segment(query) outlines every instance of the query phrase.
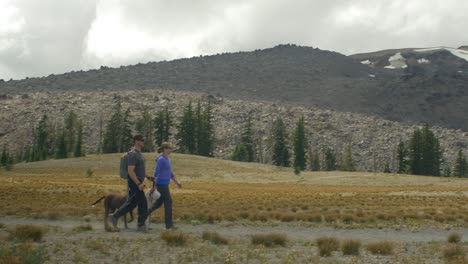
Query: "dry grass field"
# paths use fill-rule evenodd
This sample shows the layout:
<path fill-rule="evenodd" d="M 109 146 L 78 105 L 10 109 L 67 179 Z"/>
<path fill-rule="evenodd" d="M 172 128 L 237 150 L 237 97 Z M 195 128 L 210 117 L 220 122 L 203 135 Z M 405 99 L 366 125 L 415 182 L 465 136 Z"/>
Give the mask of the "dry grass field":
<path fill-rule="evenodd" d="M 467 226 L 468 218 L 468 181 L 464 179 L 352 172 L 305 172 L 298 176 L 294 175 L 291 169 L 282 169 L 267 165 L 243 163 L 177 154 L 172 156 L 175 173 L 183 183 L 183 189 L 172 188 L 175 206 L 175 218 L 181 220 L 197 220 L 202 222 L 239 221 L 265 222 L 270 221 L 309 223 L 339 226 L 416 225 L 426 225 L 449 224 L 455 226 Z M 125 181 L 120 180 L 117 174 L 119 155 L 91 155 L 86 158 L 48 161 L 16 165 L 12 172 L 1 171 L 0 182 L 0 214 L 4 216 L 10 215 L 43 218 L 81 217 L 91 215 L 101 217 L 101 205 L 93 208 L 89 205 L 101 196 L 112 192 L 125 193 Z M 146 154 L 148 174 L 152 173 L 155 154 Z M 91 176 L 87 174 L 88 169 L 93 171 Z"/>
<path fill-rule="evenodd" d="M 468 181 L 463 179 L 355 172 L 304 172 L 297 177 L 293 171 L 268 165 L 235 162 L 187 155 L 173 154 L 172 159 L 175 173 L 183 185 L 182 189 L 172 188 L 176 224 L 182 227 L 183 233 L 177 236 L 185 242 L 170 256 L 166 256 L 160 263 L 281 263 L 341 263 L 373 263 L 377 258 L 380 263 L 437 263 L 447 261 L 464 261 L 465 250 L 463 241 L 458 241 L 457 247 L 443 244 L 451 229 L 461 229 L 463 234 L 468 226 Z M 43 250 L 51 263 L 99 262 L 106 263 L 104 256 L 111 256 L 109 263 L 116 259 L 131 263 L 131 257 L 113 254 L 111 244 L 139 242 L 136 232 L 122 231 L 123 236 L 105 232 L 102 226 L 103 210 L 101 204 L 93 208 L 91 204 L 101 196 L 110 193 L 125 193 L 125 182 L 118 177 L 119 154 L 106 155 L 90 155 L 84 158 L 17 164 L 11 172 L 0 170 L 0 237 L 4 228 L 9 235 L 14 234 L 15 223 L 38 224 L 47 229 L 46 240 L 52 241 L 45 251 L 34 241 L 23 254 L 40 254 L 36 250 Z M 360 250 L 361 241 L 356 240 L 350 245 L 343 244 L 344 254 L 335 252 L 342 248 L 337 244 L 322 257 L 319 248 L 308 250 L 317 243 L 307 232 L 314 234 L 315 229 L 317 234 L 326 234 L 328 230 L 357 230 L 344 232 L 349 235 L 357 234 L 364 239 Z M 396 242 L 393 250 L 380 254 L 366 243 L 375 243 L 389 239 L 378 235 L 380 229 L 387 230 L 415 232 L 426 229 L 424 235 L 414 235 L 414 241 Z M 266 232 L 282 236 L 282 242 L 270 249 L 271 242 L 254 243 L 256 237 Z M 167 248 L 171 252 L 174 245 L 162 242 L 170 235 L 142 236 L 146 239 Z M 19 253 L 11 249 L 0 248 L 0 261 Z M 154 165 L 155 153 L 147 153 L 147 171 L 151 175 Z M 151 221 L 158 223 L 162 221 L 162 210 L 158 210 Z M 77 249 L 72 252 L 59 246 L 56 241 Z M 202 256 L 192 252 L 194 248 L 203 248 Z M 28 257 L 17 258 L 18 263 L 41 263 L 23 261 Z M 151 263 L 147 256 L 140 259 L 141 263 Z M 357 237 L 343 237 L 344 244 Z M 212 239 L 225 242 L 221 244 L 210 243 Z M 253 248 L 249 243 L 251 235 Z M 426 259 L 436 259 L 431 262 Z"/>

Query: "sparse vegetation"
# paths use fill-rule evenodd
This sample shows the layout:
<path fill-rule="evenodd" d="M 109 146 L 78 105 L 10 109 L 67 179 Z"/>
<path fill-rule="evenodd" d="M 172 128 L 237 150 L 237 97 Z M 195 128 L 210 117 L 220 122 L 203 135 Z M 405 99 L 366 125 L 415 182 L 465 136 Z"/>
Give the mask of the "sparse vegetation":
<path fill-rule="evenodd" d="M 350 239 L 342 241 L 341 248 L 342 251 L 344 255 L 355 255 L 355 256 L 359 255 L 359 251 L 361 246 L 361 242 L 357 240 Z"/>
<path fill-rule="evenodd" d="M 169 246 L 185 246 L 188 240 L 188 235 L 180 231 L 166 231 L 162 233 L 161 234 L 161 239 L 165 241 Z"/>
<path fill-rule="evenodd" d="M 449 244 L 443 248 L 443 252 L 442 253 L 445 260 L 452 263 L 465 263 L 466 252 L 462 245 L 450 243 L 451 244 Z"/>
<path fill-rule="evenodd" d="M 451 243 L 460 243 L 462 238 L 462 234 L 453 232 L 454 233 L 450 233 L 448 237 L 448 242 Z"/>
<path fill-rule="evenodd" d="M 46 232 L 46 230 L 44 227 L 35 225 L 17 225 L 15 228 L 10 231 L 9 239 L 16 239 L 20 241 L 25 241 L 30 240 L 36 242 L 40 242 Z"/>
<path fill-rule="evenodd" d="M 26 242 L 21 244 L 9 243 L 4 243 L 0 244 L 0 264 L 41 264 L 46 262 L 48 258 L 47 253 L 46 247 L 43 245 L 36 245 L 30 242 Z"/>
<path fill-rule="evenodd" d="M 205 240 L 212 242 L 213 244 L 220 245 L 224 245 L 228 244 L 228 240 L 222 236 L 218 233 L 213 231 L 204 231 L 202 235 L 202 239 Z"/>
<path fill-rule="evenodd" d="M 333 237 L 321 237 L 316 240 L 316 243 L 319 249 L 319 255 L 323 257 L 330 256 L 331 256 L 332 252 L 335 251 L 339 250 L 339 246 L 340 246 L 338 239 Z"/>
<path fill-rule="evenodd" d="M 371 243 L 366 246 L 366 249 L 373 254 L 382 255 L 392 255 L 394 251 L 394 245 L 392 242 L 388 241 L 382 241 L 378 242 L 375 242 Z"/>
<path fill-rule="evenodd" d="M 90 231 L 94 229 L 93 228 L 91 225 L 87 224 L 88 225 L 80 225 L 73 228 L 73 231 L 76 232 Z"/>
<path fill-rule="evenodd" d="M 271 233 L 269 234 L 255 234 L 251 236 L 251 240 L 252 244 L 257 245 L 262 245 L 266 247 L 281 246 L 286 246 L 286 244 L 288 240 L 286 235 L 285 234 L 275 233 Z"/>

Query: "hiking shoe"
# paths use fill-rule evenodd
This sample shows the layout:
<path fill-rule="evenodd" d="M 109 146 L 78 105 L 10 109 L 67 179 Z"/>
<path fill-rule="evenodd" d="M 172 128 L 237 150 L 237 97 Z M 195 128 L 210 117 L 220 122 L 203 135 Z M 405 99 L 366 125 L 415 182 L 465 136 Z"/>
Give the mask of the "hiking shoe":
<path fill-rule="evenodd" d="M 113 214 L 111 217 L 111 222 L 114 229 L 117 229 L 118 219 L 119 218 L 116 218 Z"/>
<path fill-rule="evenodd" d="M 173 231 L 178 230 L 178 228 L 174 226 L 167 228 L 166 226 L 165 230 L 168 231 Z"/>
<path fill-rule="evenodd" d="M 140 232 L 147 233 L 148 232 L 148 228 L 144 225 L 143 226 L 139 226 L 137 227 L 137 231 Z"/>

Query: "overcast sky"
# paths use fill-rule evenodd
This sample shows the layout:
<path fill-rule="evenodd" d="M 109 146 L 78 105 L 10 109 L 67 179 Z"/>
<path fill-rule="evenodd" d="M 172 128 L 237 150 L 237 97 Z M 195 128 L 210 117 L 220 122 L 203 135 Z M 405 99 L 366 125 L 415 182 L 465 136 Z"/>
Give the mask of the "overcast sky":
<path fill-rule="evenodd" d="M 21 78 L 28 76 L 43 76 L 53 73 L 61 73 L 73 70 L 96 68 L 102 65 L 115 66 L 225 52 L 244 51 L 266 48 L 281 44 L 292 43 L 350 54 L 391 48 L 445 46 L 457 47 L 468 43 L 468 0 L 275 0 L 63 0 L 0 0 L 0 79 Z"/>

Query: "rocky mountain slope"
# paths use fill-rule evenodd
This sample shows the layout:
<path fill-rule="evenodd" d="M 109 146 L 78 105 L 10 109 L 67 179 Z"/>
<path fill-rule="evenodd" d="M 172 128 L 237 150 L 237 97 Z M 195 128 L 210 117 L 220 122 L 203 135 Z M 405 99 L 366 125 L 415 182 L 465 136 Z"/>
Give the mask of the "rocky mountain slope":
<path fill-rule="evenodd" d="M 237 100 L 214 96 L 203 93 L 174 91 L 158 89 L 112 92 L 110 91 L 92 91 L 38 92 L 19 95 L 10 95 L 2 101 L 0 116 L 0 145 L 6 144 L 13 149 L 20 149 L 30 142 L 34 125 L 37 123 L 43 113 L 48 113 L 53 124 L 61 124 L 65 113 L 70 110 L 77 112 L 85 124 L 84 138 L 87 151 L 92 153 L 98 147 L 101 118 L 105 122 L 109 119 L 116 96 L 121 96 L 124 109 L 129 107 L 134 118 L 146 108 L 153 113 L 167 106 L 173 111 L 173 117 L 179 117 L 184 106 L 190 101 L 213 102 L 217 144 L 215 157 L 228 158 L 240 138 L 240 132 L 248 114 L 252 115 L 255 126 L 259 155 L 264 162 L 269 162 L 270 146 L 268 139 L 273 121 L 278 115 L 284 119 L 290 132 L 294 130 L 295 123 L 301 115 L 305 116 L 310 145 L 313 150 L 321 152 L 326 146 L 337 150 L 339 158 L 348 145 L 352 146 L 355 160 L 360 170 L 382 170 L 387 161 L 395 169 L 396 163 L 394 155 L 395 148 L 400 139 L 407 140 L 416 126 L 361 114 L 347 113 L 289 104 L 281 104 L 257 100 Z M 450 163 L 454 160 L 457 150 L 468 148 L 468 133 L 458 130 L 435 127 L 435 133 L 440 137 L 445 157 Z"/>
<path fill-rule="evenodd" d="M 35 92 L 54 92 L 117 91 L 163 89 L 207 93 L 228 98 L 250 100 L 252 98 L 274 102 L 298 104 L 302 106 L 379 116 L 387 119 L 412 123 L 417 122 L 425 122 L 442 127 L 468 129 L 468 120 L 464 114 L 468 109 L 468 60 L 462 58 L 466 52 L 462 49 L 451 49 L 443 48 L 428 50 L 405 49 L 347 56 L 338 53 L 311 48 L 292 45 L 281 45 L 270 49 L 197 57 L 172 61 L 154 62 L 117 68 L 102 67 L 98 70 L 72 72 L 40 78 L 30 78 L 25 80 L 0 82 L 0 98 L 6 98 L 11 95 Z"/>

